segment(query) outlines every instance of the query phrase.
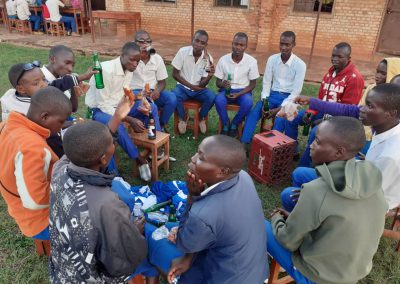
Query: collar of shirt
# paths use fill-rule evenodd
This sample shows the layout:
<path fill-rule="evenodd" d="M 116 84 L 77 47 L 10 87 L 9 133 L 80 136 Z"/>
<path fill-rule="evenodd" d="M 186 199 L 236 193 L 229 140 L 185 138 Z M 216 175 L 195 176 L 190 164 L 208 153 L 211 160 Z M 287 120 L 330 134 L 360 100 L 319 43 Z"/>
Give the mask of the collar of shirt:
<path fill-rule="evenodd" d="M 43 66 L 41 69 L 45 77 L 48 82 L 49 83 L 57 79 L 54 75 L 54 74 L 50 72 L 46 66 Z"/>
<path fill-rule="evenodd" d="M 120 55 L 118 58 L 117 56 L 117 58 L 113 60 L 114 68 L 113 67 L 114 71 L 115 69 L 116 75 L 120 75 L 123 76 L 128 72 L 130 71 L 124 71 L 121 61 Z"/>
<path fill-rule="evenodd" d="M 153 65 L 156 66 L 157 64 L 157 62 L 155 56 L 151 55 L 150 56 L 150 57 L 147 63 L 144 63 L 141 59 L 139 62 L 140 65 L 145 66 Z"/>
<path fill-rule="evenodd" d="M 291 53 L 291 54 L 290 58 L 285 62 L 287 63 L 283 63 L 281 56 L 280 54 L 279 59 L 279 63 L 281 64 L 285 64 L 289 66 L 290 68 L 296 56 L 295 54 Z"/>
<path fill-rule="evenodd" d="M 219 185 L 225 181 L 220 181 L 222 182 L 219 182 L 209 187 L 202 192 L 201 193 L 200 195 L 203 196 L 207 195 L 208 193 Z"/>
<path fill-rule="evenodd" d="M 399 135 L 400 133 L 400 123 L 394 127 L 384 132 L 373 136 L 370 148 L 371 149 L 382 142 L 390 138 L 395 135 Z"/>
<path fill-rule="evenodd" d="M 242 58 L 239 62 L 235 62 L 232 58 L 232 53 L 230 53 L 230 57 L 229 57 L 232 64 L 240 66 L 240 65 L 244 64 L 246 53 L 244 53 Z"/>

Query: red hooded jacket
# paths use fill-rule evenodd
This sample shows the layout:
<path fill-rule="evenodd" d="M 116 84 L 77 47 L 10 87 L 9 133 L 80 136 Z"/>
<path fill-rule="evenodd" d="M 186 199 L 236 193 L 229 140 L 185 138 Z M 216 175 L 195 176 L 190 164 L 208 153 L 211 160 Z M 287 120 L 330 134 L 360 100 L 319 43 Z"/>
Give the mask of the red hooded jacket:
<path fill-rule="evenodd" d="M 332 66 L 324 77 L 321 83 L 319 91 L 318 98 L 325 101 L 336 102 L 346 104 L 351 104 L 358 105 L 362 95 L 364 85 L 364 81 L 362 76 L 353 63 L 349 62 L 349 63 L 344 69 L 334 76 L 334 69 Z"/>

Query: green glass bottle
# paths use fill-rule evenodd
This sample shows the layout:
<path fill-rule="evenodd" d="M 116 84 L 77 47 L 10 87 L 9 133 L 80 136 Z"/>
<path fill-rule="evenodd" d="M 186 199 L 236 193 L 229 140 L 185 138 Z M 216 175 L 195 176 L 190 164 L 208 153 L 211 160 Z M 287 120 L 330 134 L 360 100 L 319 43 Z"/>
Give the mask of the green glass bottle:
<path fill-rule="evenodd" d="M 93 116 L 93 112 L 88 106 L 86 111 L 85 118 L 88 119 L 92 119 Z"/>
<path fill-rule="evenodd" d="M 309 134 L 311 123 L 311 121 L 312 113 L 306 113 L 303 119 L 304 123 L 305 123 L 303 129 L 302 135 L 304 136 L 308 136 Z"/>
<path fill-rule="evenodd" d="M 269 112 L 269 103 L 268 98 L 266 98 L 262 101 L 264 101 L 263 107 L 263 111 L 266 113 Z"/>
<path fill-rule="evenodd" d="M 97 89 L 103 89 L 104 87 L 103 77 L 102 72 L 102 68 L 100 62 L 98 58 L 98 53 L 94 52 L 96 53 L 93 53 L 93 70 L 99 72 L 96 74 L 94 74 L 96 86 Z"/>
<path fill-rule="evenodd" d="M 227 88 L 225 88 L 225 95 L 228 96 L 231 94 L 231 87 Z M 231 82 L 231 75 L 232 74 L 228 73 L 227 80 L 230 84 Z"/>
<path fill-rule="evenodd" d="M 145 213 L 149 213 L 151 212 L 158 211 L 158 210 L 171 204 L 173 202 L 170 200 L 167 201 L 155 204 L 144 210 Z"/>
<path fill-rule="evenodd" d="M 169 212 L 168 222 L 175 222 L 177 221 L 176 216 L 175 208 L 173 204 L 170 204 L 169 209 L 170 209 Z"/>

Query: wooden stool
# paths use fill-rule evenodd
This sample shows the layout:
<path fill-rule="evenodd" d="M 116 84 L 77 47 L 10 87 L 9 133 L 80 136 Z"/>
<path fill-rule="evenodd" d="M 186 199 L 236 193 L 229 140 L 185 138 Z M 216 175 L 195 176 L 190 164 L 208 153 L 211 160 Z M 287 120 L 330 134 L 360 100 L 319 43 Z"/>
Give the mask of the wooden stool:
<path fill-rule="evenodd" d="M 272 258 L 269 270 L 269 275 L 268 284 L 283 284 L 290 283 L 294 282 L 294 279 L 290 276 L 288 275 L 284 277 L 280 278 L 277 277 L 279 277 L 280 269 L 281 266 L 273 259 Z"/>
<path fill-rule="evenodd" d="M 59 36 L 63 35 L 65 38 L 66 32 L 65 26 L 63 22 L 54 22 L 49 20 L 45 20 L 45 33 L 48 34 Z"/>
<path fill-rule="evenodd" d="M 187 129 L 192 129 L 194 137 L 197 139 L 199 134 L 199 114 L 201 106 L 201 103 L 194 100 L 188 100 L 183 103 L 185 111 L 185 118 L 184 118 L 187 122 Z M 177 136 L 178 135 L 180 134 L 178 128 L 179 117 L 177 111 L 175 111 L 174 116 L 174 132 Z M 205 118 L 207 129 L 208 127 L 208 114 Z M 190 110 L 194 111 L 193 112 L 193 116 L 190 116 Z"/>
<path fill-rule="evenodd" d="M 387 214 L 387 218 L 393 218 L 393 221 L 390 227 L 390 229 L 385 229 L 382 236 L 394 239 L 399 241 L 396 246 L 394 250 L 400 253 L 400 205 L 394 209 L 391 213 L 395 213 L 393 214 Z"/>
<path fill-rule="evenodd" d="M 169 139 L 170 135 L 162 132 L 156 131 L 156 139 L 152 140 L 148 139 L 147 130 L 141 133 L 137 133 L 128 125 L 126 125 L 128 132 L 130 136 L 133 140 L 134 144 L 139 147 L 142 147 L 151 151 L 151 155 L 152 159 L 151 164 L 151 171 L 152 181 L 158 181 L 158 167 L 164 164 L 164 170 L 167 171 L 169 170 Z M 157 158 L 158 154 L 158 149 L 164 146 L 164 157 L 158 160 Z"/>
<path fill-rule="evenodd" d="M 240 106 L 232 104 L 228 104 L 226 105 L 226 109 L 227 111 L 231 111 L 238 112 L 240 107 Z M 240 139 L 242 135 L 243 131 L 243 122 L 242 122 L 238 124 L 238 139 Z M 218 128 L 218 133 L 220 134 L 222 130 L 223 127 L 221 119 L 219 119 Z"/>
<path fill-rule="evenodd" d="M 8 16 L 6 10 L 7 9 L 3 6 L 0 6 L 0 21 L 3 22 L 6 28 L 7 30 L 8 28 Z M 1 4 L 1 0 L 0 2 Z"/>
<path fill-rule="evenodd" d="M 22 32 L 23 36 L 26 33 L 32 34 L 32 30 L 30 21 L 26 20 L 16 20 L 16 29 L 18 32 Z"/>
<path fill-rule="evenodd" d="M 130 284 L 145 284 L 144 277 L 140 274 L 138 275 L 137 275 L 126 283 Z"/>
<path fill-rule="evenodd" d="M 48 240 L 42 240 L 34 239 L 34 240 L 38 255 L 43 255 L 50 256 L 50 241 Z"/>
<path fill-rule="evenodd" d="M 17 21 L 20 21 L 17 19 L 8 19 L 8 27 L 9 33 L 12 33 L 13 30 L 17 31 Z"/>

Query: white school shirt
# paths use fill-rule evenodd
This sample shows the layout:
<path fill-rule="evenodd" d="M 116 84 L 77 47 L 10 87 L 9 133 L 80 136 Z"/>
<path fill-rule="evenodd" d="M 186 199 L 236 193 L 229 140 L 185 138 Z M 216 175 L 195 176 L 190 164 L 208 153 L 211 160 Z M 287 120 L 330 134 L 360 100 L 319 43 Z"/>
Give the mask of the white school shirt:
<path fill-rule="evenodd" d="M 227 80 L 229 72 L 231 75 L 231 89 L 241 89 L 246 88 L 249 84 L 251 80 L 255 80 L 260 76 L 258 69 L 257 60 L 245 52 L 242 59 L 238 64 L 232 60 L 232 53 L 230 53 L 225 55 L 219 60 L 216 68 L 215 77 L 222 80 Z"/>
<path fill-rule="evenodd" d="M 29 10 L 29 6 L 27 1 L 25 0 L 16 0 L 16 9 L 17 15 L 20 20 L 28 20 L 31 13 Z"/>
<path fill-rule="evenodd" d="M 59 9 L 59 7 L 63 7 L 65 6 L 61 1 L 57 0 L 47 0 L 46 3 L 46 5 L 49 11 L 50 16 L 50 20 L 55 22 L 59 22 L 62 16 L 61 15 Z"/>
<path fill-rule="evenodd" d="M 149 60 L 146 65 L 141 59 L 138 64 L 137 68 L 133 73 L 132 80 L 130 84 L 130 89 L 143 89 L 145 84 L 149 83 L 151 89 L 155 89 L 158 81 L 164 80 L 168 78 L 167 70 L 164 62 L 162 58 L 158 53 L 151 55 Z"/>
<path fill-rule="evenodd" d="M 204 55 L 204 50 L 196 63 L 193 54 L 193 46 L 187 46 L 181 48 L 176 55 L 171 63 L 173 67 L 180 71 L 180 76 L 193 85 L 198 86 L 202 78 L 208 76 L 208 74 L 205 70 L 207 65 L 203 59 Z M 208 54 L 212 63 L 213 59 L 209 53 Z"/>
<path fill-rule="evenodd" d="M 13 111 L 19 112 L 25 115 L 26 115 L 30 106 L 31 102 L 31 97 L 21 97 L 16 95 L 16 90 L 14 89 L 10 89 L 0 98 L 2 113 L 2 121 L 5 122 L 8 118 L 9 114 Z"/>
<path fill-rule="evenodd" d="M 16 2 L 10 0 L 6 2 L 6 8 L 7 14 L 8 16 L 12 16 L 17 14 L 16 6 Z"/>
<path fill-rule="evenodd" d="M 113 115 L 118 104 L 121 99 L 124 95 L 123 87 L 128 86 L 129 88 L 133 73 L 128 71 L 124 71 L 119 57 L 112 60 L 103 62 L 101 63 L 103 76 L 104 89 L 97 89 L 95 85 L 95 76 L 92 76 L 89 82 L 90 86 L 89 90 L 85 97 L 85 103 L 88 107 L 93 108 L 98 108 L 102 111 L 108 114 Z"/>
<path fill-rule="evenodd" d="M 281 53 L 272 55 L 268 58 L 264 75 L 263 80 L 263 87 L 261 95 L 262 99 L 269 97 L 271 90 L 281 92 L 290 93 L 289 98 L 293 98 L 301 94 L 302 89 L 306 71 L 306 64 L 298 57 L 292 53 L 289 59 L 286 63 L 283 63 L 281 57 Z"/>
<path fill-rule="evenodd" d="M 41 69 L 44 75 L 46 80 L 48 83 L 49 84 L 53 81 L 57 79 L 47 68 L 46 66 L 43 66 Z M 71 98 L 71 94 L 69 90 L 65 90 L 67 91 L 64 91 L 65 96 L 69 99 Z"/>
<path fill-rule="evenodd" d="M 382 172 L 382 188 L 384 192 L 384 196 L 389 205 L 389 209 L 394 208 L 400 204 L 400 152 L 399 148 L 400 142 L 400 122 L 398 125 L 389 130 L 377 135 L 374 135 L 369 149 L 366 155 L 366 159 L 374 163 Z"/>

